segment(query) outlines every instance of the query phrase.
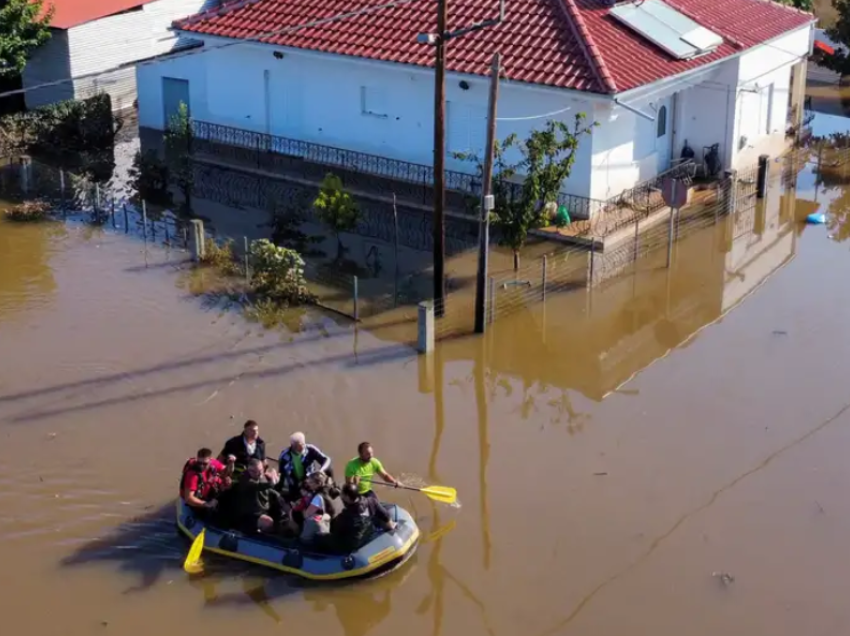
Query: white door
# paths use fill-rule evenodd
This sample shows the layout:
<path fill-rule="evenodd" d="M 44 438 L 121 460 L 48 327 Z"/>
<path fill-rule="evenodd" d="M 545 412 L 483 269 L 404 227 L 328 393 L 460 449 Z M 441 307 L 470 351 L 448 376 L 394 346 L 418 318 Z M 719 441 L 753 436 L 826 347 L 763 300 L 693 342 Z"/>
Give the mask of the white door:
<path fill-rule="evenodd" d="M 303 123 L 302 93 L 299 76 L 295 70 L 289 70 L 285 73 L 277 69 L 271 69 L 267 81 L 267 128 L 269 133 L 273 135 L 296 139 L 304 139 L 302 127 Z"/>
<path fill-rule="evenodd" d="M 659 101 L 658 109 L 656 113 L 655 130 L 655 148 L 657 155 L 657 169 L 659 173 L 667 170 L 671 167 L 672 157 L 673 123 L 672 119 L 673 113 L 673 97 Z"/>

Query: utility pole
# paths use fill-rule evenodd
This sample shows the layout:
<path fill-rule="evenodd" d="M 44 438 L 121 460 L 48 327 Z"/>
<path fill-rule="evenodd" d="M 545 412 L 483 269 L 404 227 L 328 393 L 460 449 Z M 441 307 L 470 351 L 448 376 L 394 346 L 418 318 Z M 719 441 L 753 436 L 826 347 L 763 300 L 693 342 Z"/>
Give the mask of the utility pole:
<path fill-rule="evenodd" d="M 481 213 L 482 217 L 479 229 L 479 249 L 475 304 L 475 332 L 481 334 L 485 333 L 485 305 L 489 247 L 489 231 L 490 215 L 494 205 L 494 198 L 492 194 L 493 165 L 495 157 L 496 129 L 496 119 L 499 88 L 500 62 L 500 53 L 496 52 L 493 56 L 491 67 L 491 78 L 488 107 L 487 140 L 483 177 Z"/>
<path fill-rule="evenodd" d="M 445 310 L 445 161 L 445 129 L 446 101 L 445 94 L 446 48 L 448 40 L 447 25 L 448 0 L 438 0 L 437 9 L 437 27 L 438 37 L 435 47 L 435 72 L 434 171 L 433 270 L 435 317 L 443 317 Z"/>
<path fill-rule="evenodd" d="M 446 47 L 449 40 L 486 28 L 498 25 L 505 19 L 505 0 L 499 0 L 499 16 L 495 19 L 484 20 L 451 32 L 447 31 L 448 0 L 437 0 L 437 33 L 426 33 L 417 35 L 417 42 L 435 47 L 434 155 L 434 188 L 433 251 L 434 293 L 435 317 L 443 317 L 445 308 L 445 124 L 446 88 L 445 84 L 446 64 Z"/>

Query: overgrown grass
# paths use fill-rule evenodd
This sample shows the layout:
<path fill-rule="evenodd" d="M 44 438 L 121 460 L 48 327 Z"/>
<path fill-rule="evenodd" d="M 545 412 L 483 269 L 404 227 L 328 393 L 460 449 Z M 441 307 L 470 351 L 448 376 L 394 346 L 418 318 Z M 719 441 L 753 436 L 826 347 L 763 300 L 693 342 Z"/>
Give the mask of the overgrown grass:
<path fill-rule="evenodd" d="M 219 245 L 213 238 L 207 238 L 205 244 L 205 252 L 204 256 L 201 260 L 202 265 L 216 269 L 222 274 L 228 276 L 234 276 L 245 273 L 241 271 L 233 246 L 233 240 L 230 239 Z"/>
<path fill-rule="evenodd" d="M 4 210 L 4 215 L 8 220 L 19 223 L 31 223 L 42 222 L 52 220 L 51 213 L 52 207 L 48 202 L 40 200 L 35 200 L 16 204 L 11 207 Z"/>

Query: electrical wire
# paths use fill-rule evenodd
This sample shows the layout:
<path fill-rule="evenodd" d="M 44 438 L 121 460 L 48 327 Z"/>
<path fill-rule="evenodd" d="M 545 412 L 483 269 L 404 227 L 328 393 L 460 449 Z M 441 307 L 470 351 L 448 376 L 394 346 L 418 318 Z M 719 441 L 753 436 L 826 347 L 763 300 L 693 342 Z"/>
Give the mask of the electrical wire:
<path fill-rule="evenodd" d="M 318 27 L 371 14 L 383 10 L 420 2 L 425 0 L 392 0 L 392 1 L 326 17 L 261 33 L 255 35 L 200 48 L 194 48 L 176 53 L 168 56 L 168 60 L 199 54 L 254 42 L 260 42 L 267 38 L 279 35 L 285 35 L 306 29 Z M 0 93 L 0 98 L 26 93 L 34 90 L 56 86 L 71 82 L 93 78 L 126 69 L 137 64 L 151 63 L 155 60 L 143 60 L 135 62 L 129 62 L 96 72 L 61 79 Z"/>

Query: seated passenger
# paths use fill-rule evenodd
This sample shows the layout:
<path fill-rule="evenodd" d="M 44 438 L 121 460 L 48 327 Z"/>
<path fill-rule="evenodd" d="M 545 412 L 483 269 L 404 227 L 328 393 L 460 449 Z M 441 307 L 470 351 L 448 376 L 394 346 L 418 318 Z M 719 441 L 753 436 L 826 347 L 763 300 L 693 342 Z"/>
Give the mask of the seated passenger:
<path fill-rule="evenodd" d="M 257 458 L 253 458 L 248 461 L 246 469 L 233 486 L 228 494 L 227 516 L 232 526 L 246 534 L 253 534 L 257 532 L 272 533 L 283 515 L 284 507 L 279 495 L 274 489 L 280 478 L 274 469 L 264 470 L 263 462 Z"/>
<path fill-rule="evenodd" d="M 293 506 L 293 512 L 300 512 L 303 519 L 300 540 L 305 543 L 311 543 L 320 536 L 329 534 L 333 507 L 331 495 L 328 491 L 327 478 L 323 473 L 313 473 L 304 481 L 301 492 L 303 497 Z"/>
<path fill-rule="evenodd" d="M 237 474 L 241 474 L 250 459 L 258 459 L 266 466 L 265 441 L 259 437 L 259 426 L 254 420 L 247 420 L 243 426 L 243 433 L 227 440 L 218 457 L 219 462 L 225 463 L 232 455 L 235 459 L 235 470 Z"/>
<path fill-rule="evenodd" d="M 395 524 L 391 519 L 389 513 L 376 498 L 362 495 L 355 484 L 346 484 L 341 491 L 344 508 L 331 524 L 332 543 L 335 549 L 343 553 L 355 551 L 361 546 L 375 528 L 391 531 L 395 528 Z"/>
<path fill-rule="evenodd" d="M 303 483 L 306 477 L 313 472 L 323 473 L 333 480 L 333 474 L 330 457 L 324 454 L 317 446 L 306 443 L 305 433 L 297 432 L 290 437 L 290 446 L 282 451 L 279 457 L 279 466 L 283 483 L 282 487 L 290 493 L 292 499 L 298 498 Z"/>
<path fill-rule="evenodd" d="M 212 457 L 212 451 L 207 448 L 201 448 L 194 458 L 190 458 L 183 467 L 180 483 L 180 496 L 193 510 L 200 517 L 208 516 L 208 513 L 216 508 L 217 504 L 216 498 L 223 489 L 230 485 L 230 476 L 234 465 L 230 463 L 226 466 Z"/>

